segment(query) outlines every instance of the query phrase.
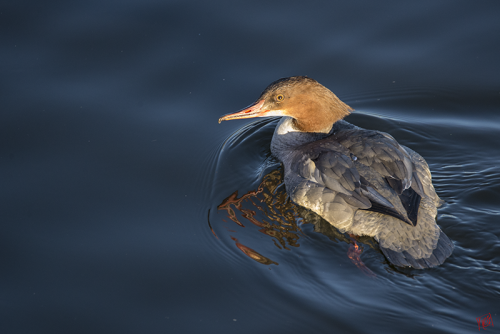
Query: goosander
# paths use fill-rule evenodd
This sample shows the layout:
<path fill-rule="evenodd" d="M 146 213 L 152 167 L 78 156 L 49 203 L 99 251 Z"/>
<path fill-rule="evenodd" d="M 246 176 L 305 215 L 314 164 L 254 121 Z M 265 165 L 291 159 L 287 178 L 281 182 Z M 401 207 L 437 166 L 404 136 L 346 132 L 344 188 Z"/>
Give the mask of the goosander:
<path fill-rule="evenodd" d="M 399 144 L 393 137 L 383 132 L 363 129 L 342 120 L 354 110 L 343 102 L 327 88 L 311 78 L 300 76 L 278 79 L 265 89 L 255 103 L 238 112 L 225 115 L 218 121 L 258 117 L 281 116 L 271 142 L 271 153 L 284 165 L 284 181 L 287 192 L 293 202 L 315 212 L 343 233 L 348 233 L 352 235 L 373 237 L 388 260 L 396 266 L 409 266 L 419 269 L 434 267 L 443 263 L 452 253 L 454 245 L 436 223 L 437 209 L 442 203 L 433 186 L 428 165 L 421 156 L 409 148 Z"/>

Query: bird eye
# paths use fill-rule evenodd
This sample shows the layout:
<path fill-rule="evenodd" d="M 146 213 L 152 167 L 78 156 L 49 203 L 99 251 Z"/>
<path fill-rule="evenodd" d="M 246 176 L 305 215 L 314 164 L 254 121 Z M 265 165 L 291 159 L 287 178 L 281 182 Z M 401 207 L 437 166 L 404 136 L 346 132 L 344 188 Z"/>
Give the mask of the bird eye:
<path fill-rule="evenodd" d="M 275 97 L 275 98 L 277 102 L 280 102 L 284 100 L 284 96 L 281 94 L 280 94 Z"/>

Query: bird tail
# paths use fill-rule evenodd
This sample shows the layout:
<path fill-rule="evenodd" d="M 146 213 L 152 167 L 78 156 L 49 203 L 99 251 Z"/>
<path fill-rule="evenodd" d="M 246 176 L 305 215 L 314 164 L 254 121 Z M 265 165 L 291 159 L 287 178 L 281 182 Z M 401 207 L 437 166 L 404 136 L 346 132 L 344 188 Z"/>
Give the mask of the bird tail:
<path fill-rule="evenodd" d="M 422 269 L 435 267 L 440 265 L 453 253 L 454 246 L 451 240 L 447 237 L 445 233 L 440 230 L 440 234 L 438 242 L 436 247 L 433 252 L 428 258 L 424 258 L 416 259 L 407 252 L 405 251 L 401 252 L 397 252 L 387 248 L 380 247 L 383 253 L 390 262 L 395 265 L 404 267 L 406 266 L 410 266 L 417 269 Z"/>

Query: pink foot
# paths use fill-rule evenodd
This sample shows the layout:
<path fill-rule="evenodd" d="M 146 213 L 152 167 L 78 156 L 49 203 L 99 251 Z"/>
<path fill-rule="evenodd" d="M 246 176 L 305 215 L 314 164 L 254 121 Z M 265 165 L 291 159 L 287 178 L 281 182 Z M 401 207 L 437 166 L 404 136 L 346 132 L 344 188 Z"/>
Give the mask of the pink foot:
<path fill-rule="evenodd" d="M 348 256 L 351 261 L 366 275 L 370 277 L 376 277 L 376 276 L 362 261 L 360 257 L 361 254 L 363 250 L 363 248 L 357 244 L 355 238 L 357 237 L 353 235 L 349 235 L 351 236 L 351 244 L 348 251 Z"/>

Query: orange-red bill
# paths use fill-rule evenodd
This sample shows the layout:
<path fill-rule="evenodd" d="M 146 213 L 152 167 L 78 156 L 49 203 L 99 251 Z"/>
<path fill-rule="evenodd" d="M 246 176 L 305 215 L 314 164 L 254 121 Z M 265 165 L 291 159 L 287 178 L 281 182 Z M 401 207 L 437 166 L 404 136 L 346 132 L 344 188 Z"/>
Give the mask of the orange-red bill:
<path fill-rule="evenodd" d="M 223 116 L 219 119 L 219 123 L 226 120 L 239 119 L 249 118 L 260 117 L 266 116 L 266 113 L 270 110 L 262 110 L 262 107 L 265 101 L 266 100 L 261 100 L 244 109 L 235 113 L 228 114 Z"/>

